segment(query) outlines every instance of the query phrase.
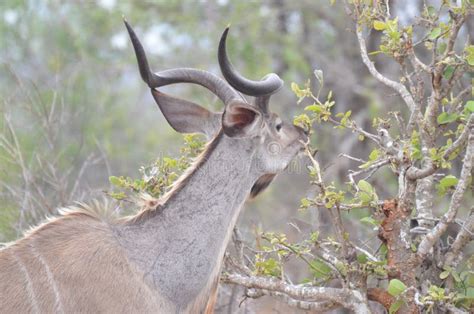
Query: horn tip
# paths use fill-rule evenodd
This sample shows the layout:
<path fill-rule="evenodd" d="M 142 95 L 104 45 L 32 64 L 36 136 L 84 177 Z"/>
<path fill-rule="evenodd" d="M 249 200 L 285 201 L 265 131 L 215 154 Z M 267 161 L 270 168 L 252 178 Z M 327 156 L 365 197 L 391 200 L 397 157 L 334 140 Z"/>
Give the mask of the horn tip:
<path fill-rule="evenodd" d="M 123 18 L 123 21 L 126 27 L 129 34 L 132 35 L 134 32 L 131 26 L 128 22 L 126 18 L 124 17 L 126 16 L 121 17 Z"/>
<path fill-rule="evenodd" d="M 122 15 L 122 19 L 124 23 L 127 28 L 131 28 L 131 27 L 126 18 L 124 14 Z"/>
<path fill-rule="evenodd" d="M 223 35 L 222 33 L 222 38 L 226 38 L 228 33 L 230 29 L 230 24 L 228 24 L 224 30 Z"/>

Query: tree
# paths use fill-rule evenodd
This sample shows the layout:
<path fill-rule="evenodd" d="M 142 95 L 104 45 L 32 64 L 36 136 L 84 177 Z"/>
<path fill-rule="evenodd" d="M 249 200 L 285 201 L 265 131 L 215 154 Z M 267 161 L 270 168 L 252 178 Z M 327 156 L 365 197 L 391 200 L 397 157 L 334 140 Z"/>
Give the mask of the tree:
<path fill-rule="evenodd" d="M 323 72 L 316 70 L 314 74 L 320 86 L 315 96 L 307 83 L 303 88 L 293 83 L 292 88 L 300 101 L 310 98 L 312 104 L 305 108 L 306 113 L 295 118 L 295 123 L 311 129 L 314 123 L 328 123 L 339 129 L 352 131 L 361 141 L 370 140 L 374 146 L 366 161 L 350 156 L 346 157 L 360 162 L 359 170 L 348 170 L 346 187 L 339 187 L 325 177 L 314 150 L 308 144 L 306 152 L 312 164 L 308 167 L 315 192 L 313 197 L 302 199 L 301 207 L 306 210 L 327 210 L 334 226 L 334 234 L 323 236 L 316 231 L 300 243 L 290 242 L 285 234 L 263 233 L 260 238 L 267 243 L 258 247 L 251 264 L 245 262 L 243 244 L 236 236 L 237 258 L 228 257 L 228 269 L 223 273 L 222 282 L 248 287 L 247 296 L 256 297 L 268 294 L 282 299 L 289 304 L 303 309 L 326 310 L 342 306 L 358 313 L 371 313 L 369 301 L 375 301 L 381 304 L 391 313 L 448 312 L 461 313 L 473 310 L 474 292 L 473 258 L 466 246 L 473 238 L 474 226 L 474 211 L 472 196 L 463 202 L 465 191 L 472 188 L 472 174 L 474 158 L 474 101 L 465 99 L 473 92 L 468 72 L 474 67 L 474 46 L 459 41 L 461 27 L 474 12 L 472 1 L 462 1 L 459 5 L 444 0 L 438 7 L 424 5 L 420 18 L 410 25 L 400 25 L 399 19 L 391 15 L 388 2 L 351 1 L 346 6 L 347 12 L 355 21 L 355 30 L 363 63 L 374 78 L 397 93 L 407 107 L 409 116 L 406 124 L 402 113 L 394 112 L 387 118 L 377 117 L 373 122 L 376 133 L 364 130 L 351 119 L 351 110 L 334 114 L 331 110 L 335 103 L 330 92 L 326 100 L 321 100 L 320 95 L 324 81 Z M 352 211 L 358 208 L 371 208 L 371 215 L 360 219 L 376 230 L 381 246 L 375 252 L 363 246 L 363 239 L 354 240 L 347 228 L 343 213 Z M 398 184 L 398 193 L 384 200 L 379 199 L 377 191 L 368 181 L 383 167 L 389 167 Z M 284 261 L 292 258 L 302 259 L 312 274 L 308 281 L 295 284 L 285 273 Z M 375 54 L 382 54 L 395 60 L 400 68 L 400 79 L 390 79 L 379 72 L 369 57 Z M 368 53 L 364 30 L 382 32 L 380 50 Z M 422 48 L 432 56 L 426 64 L 418 56 Z M 455 232 L 449 230 L 454 223 L 460 226 Z M 467 216 L 460 219 L 460 213 L 467 211 Z"/>
<path fill-rule="evenodd" d="M 72 200 L 88 199 L 87 169 L 93 168 L 94 178 L 106 178 L 108 172 L 120 174 L 137 160 L 143 161 L 143 151 L 151 146 L 145 139 L 156 130 L 149 127 L 155 120 L 148 120 L 132 137 L 128 132 L 133 112 L 117 109 L 133 107 L 139 97 L 124 94 L 124 90 L 137 90 L 138 76 L 130 78 L 135 66 L 132 54 L 109 46 L 105 38 L 113 37 L 120 42 L 121 13 L 150 25 L 164 24 L 172 51 L 158 53 L 163 66 L 182 65 L 183 59 L 191 60 L 189 65 L 207 68 L 207 63 L 215 65 L 215 58 L 204 49 L 193 49 L 193 58 L 171 38 L 192 43 L 185 47 L 215 47 L 204 42 L 214 40 L 231 19 L 243 21 L 236 29 L 242 40 L 234 44 L 251 77 L 277 63 L 279 74 L 301 81 L 318 62 L 326 67 L 324 73 L 318 68 L 308 83 L 291 85 L 300 103 L 306 106 L 305 113 L 295 118 L 294 122 L 312 130 L 314 136 L 306 151 L 311 189 L 301 201 L 299 214 L 312 223 L 307 227 L 288 221 L 294 232 L 266 231 L 246 225 L 235 231 L 222 276 L 222 289 L 229 289 L 230 284 L 245 288 L 245 298 L 257 298 L 266 295 L 298 308 L 319 311 L 342 307 L 365 313 L 382 311 L 381 305 L 392 312 L 472 312 L 474 281 L 471 239 L 474 227 L 472 189 L 473 130 L 472 73 L 474 61 L 472 1 L 442 2 L 433 6 L 412 2 L 420 17 L 413 19 L 401 10 L 402 1 L 347 1 L 346 14 L 352 18 L 351 31 L 347 31 L 342 5 L 326 6 L 320 1 L 275 1 L 275 3 L 208 1 L 196 8 L 195 1 L 151 4 L 141 2 L 135 7 L 122 3 L 116 13 L 108 6 L 86 10 L 73 4 L 34 4 L 16 17 L 28 19 L 29 27 L 6 26 L 13 18 L 5 9 L 5 47 L 1 53 L 13 66 L 9 75 L 2 77 L 2 94 L 7 95 L 1 109 L 6 112 L 0 141 L 2 210 L 0 239 L 13 239 L 30 224 L 55 211 L 55 205 L 65 205 Z M 109 182 L 116 188 L 107 194 L 118 200 L 121 209 L 144 206 L 164 192 L 202 148 L 202 142 L 196 136 L 188 136 L 178 158 L 164 157 L 141 169 L 141 179 L 132 179 L 125 176 L 111 176 Z M 387 112 L 401 103 L 399 111 L 386 113 L 374 112 L 367 104 L 379 97 Z M 338 154 L 336 141 L 355 138 L 349 154 Z M 129 67 L 123 70 L 109 64 L 122 58 Z M 60 10 L 67 18 L 43 20 Z M 313 217 L 330 221 L 330 227 L 315 224 Z M 110 84 L 110 77 L 122 77 L 125 84 Z M 371 91 L 365 78 L 370 75 L 376 82 Z M 85 140 L 70 141 L 86 129 Z M 117 143 L 116 138 L 129 154 L 120 154 Z M 97 139 L 92 135 L 105 133 L 111 136 Z M 138 140 L 141 150 L 129 149 Z M 16 88 L 22 99 L 11 96 Z M 233 303 L 243 301 L 232 293 Z M 371 115 L 375 117 L 371 126 L 366 120 Z M 105 189 L 104 185 L 96 184 L 93 189 Z M 7 227 L 14 224 L 16 235 Z M 62 52 L 51 57 L 53 50 Z"/>

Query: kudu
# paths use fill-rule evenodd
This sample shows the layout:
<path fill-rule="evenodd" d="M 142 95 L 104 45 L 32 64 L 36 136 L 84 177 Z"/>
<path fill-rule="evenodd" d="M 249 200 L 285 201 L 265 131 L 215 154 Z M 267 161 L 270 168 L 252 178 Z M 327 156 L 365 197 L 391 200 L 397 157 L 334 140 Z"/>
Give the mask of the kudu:
<path fill-rule="evenodd" d="M 141 76 L 151 89 L 152 94 L 167 121 L 178 132 L 186 133 L 201 132 L 211 139 L 205 150 L 195 163 L 160 201 L 156 207 L 143 210 L 134 216 L 117 220 L 108 219 L 93 213 L 93 209 L 72 210 L 32 230 L 25 237 L 0 250 L 0 312 L 11 313 L 43 312 L 120 313 L 210 313 L 213 309 L 224 252 L 242 205 L 249 196 L 254 196 L 267 186 L 276 174 L 286 168 L 294 156 L 302 150 L 308 134 L 290 123 L 282 122 L 268 107 L 270 96 L 280 89 L 283 83 L 276 74 L 270 74 L 260 81 L 251 81 L 237 73 L 228 59 L 226 51 L 227 28 L 223 33 L 218 48 L 219 65 L 226 81 L 209 72 L 188 68 L 177 68 L 152 74 L 142 45 L 129 24 L 125 22 L 135 51 Z M 180 82 L 199 84 L 213 92 L 226 105 L 223 112 L 212 112 L 194 103 L 169 96 L 156 88 Z M 253 104 L 247 102 L 240 93 L 256 97 Z"/>

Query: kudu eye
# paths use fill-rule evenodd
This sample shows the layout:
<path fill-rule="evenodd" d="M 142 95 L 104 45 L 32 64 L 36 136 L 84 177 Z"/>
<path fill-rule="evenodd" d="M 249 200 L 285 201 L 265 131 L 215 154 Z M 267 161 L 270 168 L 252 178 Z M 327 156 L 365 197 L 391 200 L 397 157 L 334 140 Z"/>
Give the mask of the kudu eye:
<path fill-rule="evenodd" d="M 278 133 L 281 130 L 283 122 L 281 121 L 282 120 L 278 118 L 275 123 L 275 127 Z"/>

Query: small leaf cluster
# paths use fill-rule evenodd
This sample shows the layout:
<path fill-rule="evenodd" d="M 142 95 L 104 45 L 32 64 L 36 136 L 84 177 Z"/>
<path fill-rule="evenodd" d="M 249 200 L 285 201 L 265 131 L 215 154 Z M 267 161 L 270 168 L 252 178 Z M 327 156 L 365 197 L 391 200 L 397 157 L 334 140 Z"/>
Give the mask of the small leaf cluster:
<path fill-rule="evenodd" d="M 369 167 L 375 163 L 376 162 L 380 160 L 379 158 L 381 157 L 383 153 L 378 149 L 376 149 L 376 148 L 372 150 L 368 157 L 369 157 L 369 160 L 365 163 L 362 164 L 358 166 L 361 169 L 365 169 Z"/>
<path fill-rule="evenodd" d="M 280 277 L 281 275 L 281 266 L 280 262 L 271 257 L 265 259 L 263 255 L 261 254 L 256 254 L 255 257 L 255 269 L 254 271 L 255 275 L 259 275 L 276 277 Z"/>
<path fill-rule="evenodd" d="M 386 257 L 387 253 L 387 248 L 385 244 L 380 246 L 378 257 L 377 255 L 378 260 L 373 260 L 369 259 L 365 253 L 359 253 L 357 256 L 357 261 L 360 265 L 360 269 L 368 276 L 373 276 L 379 279 L 387 279 L 387 261 Z M 366 223 L 372 224 L 378 227 L 380 223 L 371 217 L 365 217 L 360 220 L 363 221 L 371 221 Z"/>
<path fill-rule="evenodd" d="M 333 278 L 335 268 L 341 275 L 347 274 L 348 266 L 343 264 L 330 266 L 327 261 L 314 255 L 312 250 L 318 251 L 318 246 L 321 242 L 319 238 L 319 232 L 312 232 L 307 239 L 297 243 L 293 243 L 289 242 L 286 235 L 282 233 L 267 232 L 260 235 L 267 244 L 261 246 L 261 251 L 255 257 L 255 265 L 254 274 L 279 277 L 284 273 L 284 262 L 288 261 L 292 256 L 302 261 L 306 264 L 309 273 L 312 277 L 304 279 L 303 283 L 321 284 Z M 333 242 L 335 249 L 339 244 L 328 239 L 324 242 L 329 245 Z"/>
<path fill-rule="evenodd" d="M 374 206 L 375 206 L 378 201 L 378 197 L 375 191 L 375 190 L 371 184 L 364 180 L 360 180 L 357 184 L 358 190 L 356 193 L 356 200 L 359 200 L 363 206 L 369 205 Z"/>
<path fill-rule="evenodd" d="M 180 150 L 180 157 L 175 158 L 167 157 L 160 157 L 155 162 L 150 165 L 139 168 L 142 176 L 138 179 L 122 176 L 113 176 L 109 177 L 109 181 L 115 189 L 107 194 L 117 200 L 132 200 L 143 193 L 145 193 L 155 198 L 162 196 L 172 185 L 181 174 L 190 166 L 192 159 L 201 153 L 204 148 L 204 142 L 199 135 L 183 135 L 184 144 Z"/>
<path fill-rule="evenodd" d="M 312 207 L 323 206 L 329 209 L 336 207 L 345 202 L 345 197 L 346 191 L 336 189 L 334 183 L 330 183 L 329 185 L 325 186 L 324 190 L 319 194 L 313 198 L 302 198 L 300 201 L 300 210 L 304 211 Z M 314 167 L 308 166 L 310 172 L 310 176 L 316 176 L 315 172 Z"/>
<path fill-rule="evenodd" d="M 332 112 L 331 111 L 335 104 L 335 100 L 333 98 L 332 91 L 329 92 L 325 100 L 320 99 L 320 94 L 324 86 L 324 76 L 322 70 L 315 70 L 314 75 L 319 84 L 319 88 L 315 96 L 311 89 L 311 83 L 309 79 L 302 88 L 294 82 L 291 85 L 292 90 L 298 98 L 298 104 L 306 99 L 311 101 L 312 103 L 304 108 L 304 113 L 295 117 L 293 123 L 309 131 L 312 131 L 312 127 L 315 122 L 320 123 L 323 121 L 326 122 L 331 119 Z M 344 126 L 349 123 L 350 112 L 348 113 L 343 113 L 341 117 L 343 122 L 339 123 Z"/>
<path fill-rule="evenodd" d="M 441 126 L 446 126 L 454 122 L 465 122 L 474 111 L 474 101 L 472 100 L 467 101 L 462 111 L 460 112 L 453 111 L 453 107 L 457 106 L 454 99 L 443 98 L 441 102 L 443 106 L 442 109 L 444 110 L 437 117 L 437 123 Z M 454 133 L 448 131 L 445 135 L 454 135 Z"/>
<path fill-rule="evenodd" d="M 287 236 L 283 233 L 275 233 L 270 232 L 261 234 L 261 238 L 269 244 L 260 246 L 261 252 L 255 255 L 254 269 L 254 273 L 257 275 L 271 276 L 276 277 L 280 277 L 283 272 L 283 268 L 282 259 L 285 259 L 292 253 L 286 249 L 287 244 Z"/>
<path fill-rule="evenodd" d="M 406 53 L 406 49 L 402 35 L 404 35 L 411 40 L 413 32 L 412 26 L 400 29 L 399 27 L 398 18 L 390 20 L 391 19 L 385 19 L 385 21 L 375 20 L 373 23 L 373 28 L 378 31 L 382 31 L 383 35 L 381 39 L 381 43 L 379 47 L 380 51 L 372 52 L 372 54 L 382 53 L 393 57 L 396 59 L 398 59 Z"/>
<path fill-rule="evenodd" d="M 442 196 L 446 194 L 449 190 L 456 186 L 458 182 L 458 180 L 455 176 L 451 175 L 447 175 L 442 178 L 437 186 L 438 194 L 438 195 Z"/>
<path fill-rule="evenodd" d="M 468 310 L 474 303 L 474 272 L 467 267 L 460 271 L 450 266 L 445 266 L 443 270 L 439 275 L 439 278 L 443 280 L 453 280 L 456 288 L 456 292 L 452 292 L 447 295 L 445 291 L 441 291 L 441 288 L 434 286 L 432 291 L 426 296 L 427 300 L 435 302 L 444 302 L 451 303 L 458 307 L 463 307 Z"/>
<path fill-rule="evenodd" d="M 427 294 L 421 298 L 421 302 L 426 306 L 426 310 L 428 313 L 432 313 L 434 309 L 438 308 L 439 304 L 453 303 L 456 297 L 456 293 L 452 292 L 448 293 L 447 289 L 433 284 L 429 286 Z"/>

